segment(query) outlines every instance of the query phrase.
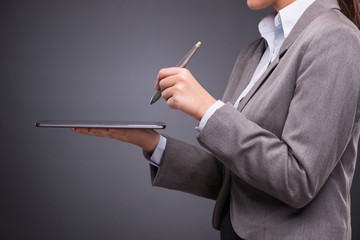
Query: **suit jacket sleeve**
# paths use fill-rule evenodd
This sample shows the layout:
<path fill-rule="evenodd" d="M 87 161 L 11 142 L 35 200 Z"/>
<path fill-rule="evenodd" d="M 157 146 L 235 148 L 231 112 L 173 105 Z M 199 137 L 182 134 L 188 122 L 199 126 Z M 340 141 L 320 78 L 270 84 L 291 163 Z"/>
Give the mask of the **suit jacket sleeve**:
<path fill-rule="evenodd" d="M 358 124 L 359 78 L 360 47 L 359 34 L 354 29 L 343 31 L 342 27 L 334 26 L 320 31 L 301 47 L 301 53 L 303 57 L 295 70 L 297 75 L 294 93 L 282 133 L 278 136 L 249 120 L 229 103 L 217 110 L 209 120 L 207 124 L 198 137 L 199 143 L 207 149 L 235 175 L 254 187 L 263 191 L 284 202 L 292 207 L 299 208 L 303 207 L 313 199 L 327 180 L 340 159 Z"/>
<path fill-rule="evenodd" d="M 157 186 L 189 193 L 216 200 L 223 182 L 224 170 L 223 165 L 214 155 L 200 148 L 191 145 L 184 142 L 168 136 L 166 136 L 167 142 L 165 150 L 159 167 L 150 166 L 152 182 L 153 186 Z M 246 59 L 250 57 L 250 53 L 253 48 L 258 45 L 261 40 L 257 40 L 241 51 L 236 61 L 235 65 L 240 65 L 242 71 L 245 66 Z M 233 71 L 238 71 L 239 69 L 234 68 Z"/>
<path fill-rule="evenodd" d="M 165 150 L 159 167 L 150 166 L 152 182 L 153 186 L 157 186 L 189 193 L 203 197 L 212 199 L 216 199 L 222 185 L 223 167 L 221 163 L 211 154 L 199 148 L 168 136 L 166 136 L 167 140 L 167 145 Z"/>

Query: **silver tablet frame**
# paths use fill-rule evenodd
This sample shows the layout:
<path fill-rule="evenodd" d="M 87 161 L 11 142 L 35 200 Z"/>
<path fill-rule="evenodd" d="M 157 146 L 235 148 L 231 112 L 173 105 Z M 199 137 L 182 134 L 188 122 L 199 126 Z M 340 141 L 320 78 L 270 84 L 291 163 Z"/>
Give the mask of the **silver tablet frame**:
<path fill-rule="evenodd" d="M 108 128 L 143 129 L 165 129 L 166 126 L 164 122 L 139 121 L 94 121 L 72 120 L 40 120 L 35 123 L 35 127 L 46 128 Z"/>

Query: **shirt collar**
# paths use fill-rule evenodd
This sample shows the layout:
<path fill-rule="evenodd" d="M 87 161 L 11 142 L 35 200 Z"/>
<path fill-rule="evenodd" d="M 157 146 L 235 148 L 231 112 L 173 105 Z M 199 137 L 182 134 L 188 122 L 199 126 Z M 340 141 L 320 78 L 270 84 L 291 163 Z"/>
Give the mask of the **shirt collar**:
<path fill-rule="evenodd" d="M 280 13 L 274 12 L 262 19 L 259 25 L 259 31 L 262 37 L 264 37 L 268 42 L 269 35 L 274 34 L 275 30 L 275 17 L 278 15 L 281 20 L 284 35 L 285 39 L 289 34 L 301 16 L 305 11 L 315 0 L 297 0 L 284 8 L 278 12 Z"/>
<path fill-rule="evenodd" d="M 279 11 L 279 13 L 282 23 L 284 35 L 285 39 L 287 37 L 297 22 L 305 11 L 315 0 L 296 0 L 296 1 L 289 5 Z"/>
<path fill-rule="evenodd" d="M 275 22 L 274 20 L 277 13 L 275 12 L 273 12 L 273 13 L 263 18 L 259 24 L 258 28 L 261 35 L 266 41 L 265 42 L 267 46 L 268 47 L 272 49 L 274 48 Z"/>

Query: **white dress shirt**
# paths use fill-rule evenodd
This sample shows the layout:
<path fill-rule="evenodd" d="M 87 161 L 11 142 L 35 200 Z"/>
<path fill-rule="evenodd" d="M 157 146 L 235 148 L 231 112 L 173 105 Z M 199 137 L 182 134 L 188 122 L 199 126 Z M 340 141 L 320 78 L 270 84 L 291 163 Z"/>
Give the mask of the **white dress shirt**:
<path fill-rule="evenodd" d="M 234 105 L 235 108 L 237 108 L 242 99 L 245 97 L 273 60 L 276 58 L 283 43 L 301 16 L 305 11 L 315 0 L 297 0 L 278 12 L 274 12 L 262 19 L 258 26 L 261 36 L 265 39 L 266 47 L 261 59 L 249 83 L 240 95 Z M 160 139 L 158 144 L 150 158 L 152 164 L 156 166 L 160 164 L 161 159 L 166 146 L 166 138 L 160 134 Z M 200 121 L 199 126 L 195 128 L 200 132 L 205 126 L 208 120 L 216 110 L 223 106 L 225 103 L 219 100 L 209 108 Z"/>

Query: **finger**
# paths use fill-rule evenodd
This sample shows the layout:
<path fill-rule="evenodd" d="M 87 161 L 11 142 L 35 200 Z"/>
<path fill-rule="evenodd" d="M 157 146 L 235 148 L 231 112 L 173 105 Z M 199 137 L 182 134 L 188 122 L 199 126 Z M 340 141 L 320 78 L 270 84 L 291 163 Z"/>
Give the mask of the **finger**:
<path fill-rule="evenodd" d="M 172 95 L 172 96 L 168 98 L 166 102 L 168 106 L 172 109 L 178 109 L 176 110 L 180 109 L 180 98 L 177 94 L 176 96 Z"/>
<path fill-rule="evenodd" d="M 169 74 L 170 71 L 169 68 L 164 68 L 162 69 L 158 72 L 157 79 L 155 83 L 155 90 L 157 90 L 161 89 L 160 82 L 161 80 L 167 76 L 171 76 Z"/>
<path fill-rule="evenodd" d="M 155 83 L 155 87 L 154 85 L 155 90 L 159 90 L 160 88 L 159 82 L 160 82 L 158 78 L 157 79 Z"/>
<path fill-rule="evenodd" d="M 179 109 L 181 102 L 181 93 L 179 93 L 179 89 L 178 89 L 177 85 L 175 85 L 171 87 L 166 89 L 167 90 L 162 91 L 162 97 L 165 99 L 168 106 L 173 109 Z"/>
<path fill-rule="evenodd" d="M 98 128 L 90 128 L 89 131 L 89 135 L 103 137 L 109 137 L 109 131 L 108 129 Z"/>
<path fill-rule="evenodd" d="M 159 80 L 163 80 L 161 79 L 174 75 L 178 74 L 183 71 L 186 71 L 186 69 L 177 67 L 171 67 L 169 68 L 164 68 L 159 71 L 157 79 Z"/>
<path fill-rule="evenodd" d="M 161 82 L 169 77 L 173 76 L 177 76 L 178 80 L 183 80 L 187 78 L 190 74 L 189 70 L 185 69 L 186 68 L 175 67 L 172 67 L 168 68 L 164 68 L 159 71 L 156 83 L 155 84 L 155 88 L 156 90 L 161 89 L 161 87 L 160 82 Z"/>
<path fill-rule="evenodd" d="M 121 140 L 126 138 L 126 133 L 128 133 L 133 129 L 108 129 L 108 131 L 109 137 Z"/>
<path fill-rule="evenodd" d="M 75 132 L 83 134 L 92 136 L 107 137 L 109 136 L 109 132 L 108 129 L 92 128 L 75 128 L 74 130 Z"/>
<path fill-rule="evenodd" d="M 171 98 L 173 96 L 173 92 L 171 88 L 166 88 L 168 89 L 163 90 L 161 93 L 162 98 L 166 100 L 164 101 L 168 101 L 170 97 Z"/>
<path fill-rule="evenodd" d="M 177 75 L 173 75 L 168 77 L 167 77 L 163 79 L 159 82 L 160 89 L 163 91 L 170 87 L 174 86 L 176 84 L 177 80 Z"/>
<path fill-rule="evenodd" d="M 86 134 L 88 133 L 89 129 L 87 128 L 73 128 L 70 130 L 72 130 L 77 133 Z"/>

